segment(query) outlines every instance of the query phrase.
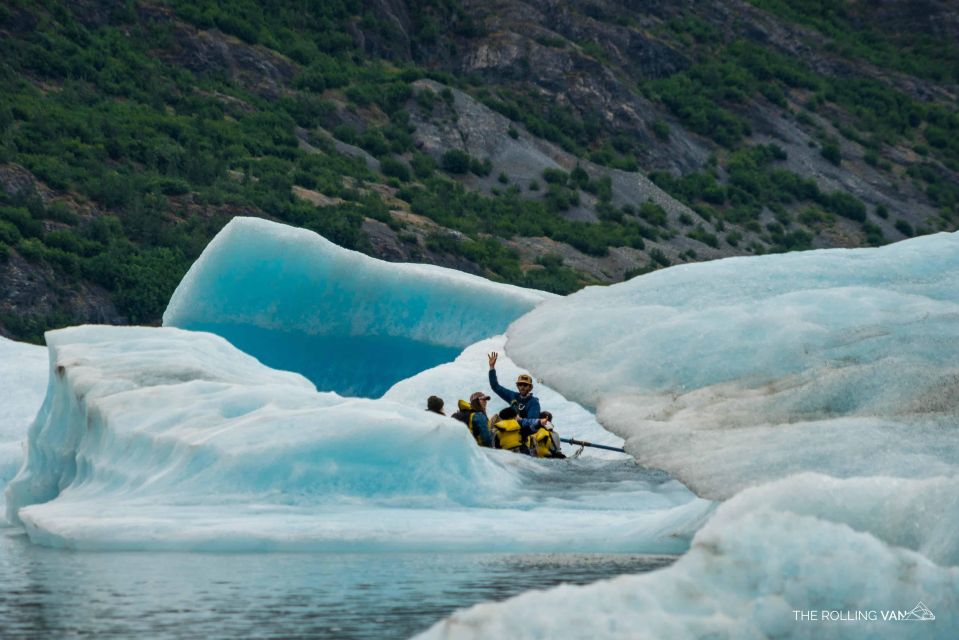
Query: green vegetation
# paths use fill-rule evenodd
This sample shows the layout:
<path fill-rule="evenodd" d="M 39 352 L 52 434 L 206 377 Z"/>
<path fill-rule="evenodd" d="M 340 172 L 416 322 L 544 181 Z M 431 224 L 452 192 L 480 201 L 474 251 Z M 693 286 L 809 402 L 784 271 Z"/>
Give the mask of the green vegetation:
<path fill-rule="evenodd" d="M 815 233 L 844 218 L 858 225 L 867 244 L 886 242 L 878 222 L 909 236 L 952 225 L 959 215 L 959 115 L 950 105 L 919 101 L 877 79 L 825 76 L 761 43 L 743 39 L 739 29 L 720 29 L 689 13 L 665 20 L 657 34 L 689 57 L 681 72 L 640 83 L 638 90 L 670 112 L 672 127 L 655 114 L 638 136 L 576 102 L 547 99 L 535 83 L 511 80 L 500 83 L 438 71 L 426 61 L 450 58 L 458 42 L 482 36 L 484 28 L 455 0 L 431 0 L 410 4 L 411 30 L 405 34 L 358 0 L 280 0 L 268 4 L 245 0 L 167 0 L 102 4 L 13 0 L 0 9 L 0 166 L 21 165 L 53 192 L 0 193 L 0 265 L 18 256 L 51 272 L 63 292 L 90 285 L 101 286 L 129 322 L 156 323 L 175 285 L 212 236 L 234 215 L 260 216 L 317 231 L 342 246 L 372 252 L 361 224 L 369 218 L 388 223 L 405 243 L 417 240 L 389 211 L 398 204 L 386 194 L 395 192 L 414 211 L 463 236 L 438 231 L 426 241 L 428 250 L 465 257 L 494 279 L 566 294 L 590 282 L 552 254 L 524 263 L 508 241 L 543 235 L 600 258 L 619 245 L 645 251 L 649 240 L 668 240 L 680 233 L 713 248 L 760 252 L 809 248 Z M 719 149 L 702 169 L 679 176 L 657 171 L 649 177 L 696 212 L 670 216 L 654 202 L 613 203 L 612 180 L 583 162 L 568 172 L 549 168 L 525 186 L 487 160 L 456 149 L 431 157 L 413 145 L 413 123 L 419 118 L 440 122 L 454 114 L 452 87 L 472 95 L 511 120 L 505 134 L 519 140 L 521 124 L 529 134 L 550 140 L 582 160 L 633 172 L 655 147 L 681 143 L 686 128 L 715 142 Z M 826 160 L 847 169 L 861 149 L 866 163 L 891 175 L 900 150 L 920 156 L 902 178 L 921 188 L 942 217 L 913 226 L 880 205 L 872 222 L 863 203 L 847 193 L 822 191 L 815 182 L 786 169 L 783 149 L 751 141 L 750 112 L 757 101 L 792 114 Z M 924 77 L 955 82 L 958 47 L 918 38 L 896 47 L 898 36 L 860 28 L 855 4 L 753 0 L 758 7 L 818 30 L 833 41 L 831 53 Z M 594 67 L 615 57 L 595 41 L 540 35 L 537 44 Z M 1 326 L 18 336 L 39 340 L 44 329 L 76 320 L 56 311 L 43 317 L 0 317 Z M 590 5 L 581 10 L 597 20 L 636 30 L 639 22 Z M 651 250 L 648 263 L 631 274 L 671 264 L 665 252 Z M 318 207 L 294 195 L 315 191 L 340 204 Z M 215 52 L 197 29 L 227 33 Z M 535 60 L 520 58 L 517 74 L 533 76 Z M 414 82 L 426 77 L 447 85 L 434 91 Z M 389 51 L 395 41 L 407 42 L 410 56 Z M 461 183 L 482 184 L 492 196 L 470 192 Z M 572 221 L 586 209 L 599 223 Z M 689 249 L 672 259 L 697 259 Z M 363 32 L 364 51 L 351 34 Z"/>
<path fill-rule="evenodd" d="M 659 140 L 669 140 L 670 130 L 668 124 L 661 120 L 657 120 L 652 123 L 650 128 L 654 133 Z"/>
<path fill-rule="evenodd" d="M 20 163 L 53 190 L 72 195 L 70 203 L 45 206 L 35 193 L 15 198 L 0 192 L 0 235 L 6 256 L 12 246 L 26 259 L 52 268 L 65 288 L 82 279 L 107 289 L 120 313 L 134 323 L 156 323 L 174 287 L 208 241 L 235 213 L 252 213 L 313 229 L 345 247 L 368 249 L 360 227 L 364 217 L 388 218 L 382 203 L 343 181 L 346 176 L 357 186 L 373 178 L 362 162 L 337 154 L 324 139 L 310 139 L 317 153 L 300 150 L 294 128 L 329 124 L 332 106 L 310 92 L 271 101 L 226 78 L 198 76 L 179 66 L 163 63 L 153 50 L 170 40 L 169 27 L 160 22 L 138 21 L 121 7 L 114 26 L 86 27 L 65 4 L 53 2 L 40 9 L 23 4 L 15 11 L 31 10 L 39 22 L 36 29 L 0 40 L 0 73 L 6 90 L 0 93 L 0 161 Z M 354 100 L 366 101 L 364 86 L 380 86 L 371 101 L 390 116 L 358 140 L 362 146 L 385 154 L 409 147 L 396 116 L 409 84 L 400 75 L 373 64 L 361 69 L 330 56 L 346 46 L 336 21 L 347 17 L 346 8 L 329 2 L 312 14 L 317 23 L 309 26 L 331 36 L 324 40 L 285 32 L 278 24 L 293 24 L 294 2 L 266 16 L 255 2 L 236 3 L 243 11 L 224 13 L 216 3 L 172 3 L 182 17 L 202 27 L 215 26 L 248 42 L 261 42 L 308 64 L 297 81 L 318 87 L 351 85 Z M 291 196 L 294 184 L 345 199 L 348 203 L 322 211 Z M 402 163 L 386 161 L 383 172 L 407 180 L 409 171 Z M 29 319 L 24 319 L 21 328 L 34 338 Z"/>
<path fill-rule="evenodd" d="M 546 200 L 528 200 L 520 197 L 518 189 L 510 187 L 499 197 L 489 198 L 467 190 L 461 184 L 434 176 L 422 186 L 402 190 L 398 195 L 409 202 L 413 212 L 430 218 L 445 227 L 460 231 L 472 237 L 483 235 L 509 238 L 545 236 L 569 244 L 590 255 L 605 256 L 610 246 L 630 246 L 644 248 L 644 237 L 658 237 L 656 232 L 635 218 L 627 216 L 620 222 L 605 221 L 598 223 L 576 222 L 557 215 L 555 209 L 563 205 L 547 195 Z M 492 266 L 490 269 L 494 278 L 514 282 L 515 275 Z M 553 182 L 549 186 L 559 194 L 573 191 L 564 184 Z"/>
<path fill-rule="evenodd" d="M 701 62 L 682 73 L 665 80 L 649 83 L 648 90 L 661 99 L 694 129 L 710 136 L 704 125 L 712 121 L 733 123 L 735 116 L 722 106 L 733 107 L 761 94 L 778 106 L 785 106 L 785 96 L 795 88 L 813 92 L 813 98 L 806 106 L 816 108 L 829 101 L 847 109 L 855 119 L 856 129 L 863 133 L 892 137 L 915 131 L 926 120 L 932 127 L 932 137 L 942 149 L 951 146 L 950 133 L 957 125 L 949 112 L 941 106 L 920 104 L 882 82 L 865 78 L 837 78 L 814 73 L 804 66 L 800 60 L 765 50 L 755 43 L 740 40 L 710 51 Z M 727 146 L 736 143 L 735 128 L 732 124 L 716 133 L 715 140 Z M 844 129 L 855 134 L 855 129 Z"/>
<path fill-rule="evenodd" d="M 428 237 L 426 243 L 427 248 L 437 252 L 462 256 L 477 264 L 486 265 L 487 275 L 502 280 L 508 280 L 526 287 L 530 287 L 564 295 L 577 290 L 590 282 L 571 269 L 564 266 L 561 257 L 551 254 L 541 256 L 536 267 L 522 272 L 518 251 L 508 248 L 496 239 L 488 236 L 482 236 L 477 239 L 469 238 L 458 238 L 450 234 L 436 233 Z"/>
<path fill-rule="evenodd" d="M 895 228 L 903 234 L 908 237 L 914 236 L 914 230 L 911 224 L 905 220 L 899 219 L 895 224 Z"/>
<path fill-rule="evenodd" d="M 741 113 L 751 100 L 763 98 L 782 108 L 788 108 L 788 98 L 800 92 L 813 95 L 806 103 L 807 108 L 818 111 L 830 103 L 848 115 L 849 121 L 834 123 L 843 136 L 867 146 L 866 162 L 888 171 L 888 164 L 880 160 L 877 150 L 880 145 L 907 144 L 941 162 L 952 171 L 959 171 L 959 113 L 941 104 L 920 102 L 881 81 L 864 77 L 842 78 L 813 73 L 799 60 L 769 50 L 743 39 L 724 44 L 710 38 L 697 49 L 701 60 L 685 71 L 664 79 L 647 82 L 642 88 L 645 94 L 662 102 L 690 129 L 730 149 L 738 149 L 751 134 L 750 127 Z M 948 209 L 955 207 L 949 194 L 943 194 L 942 179 L 921 171 L 919 176 L 933 202 Z M 842 160 L 837 140 L 828 138 L 821 147 L 822 156 L 838 167 Z M 950 73 L 959 73 L 959 46 L 946 50 L 946 58 L 953 61 Z M 801 111 L 796 118 L 803 125 L 815 128 L 815 122 Z M 777 1 L 756 0 L 753 2 L 766 8 L 787 6 Z M 911 64 L 895 65 L 886 60 L 892 68 L 911 70 Z M 782 10 L 780 14 L 794 19 L 794 12 Z M 802 4 L 824 6 L 810 1 Z M 930 49 L 922 56 L 933 55 Z M 943 68 L 940 62 L 933 68 Z"/>
<path fill-rule="evenodd" d="M 865 25 L 863 18 L 869 18 L 868 14 L 857 16 L 856 12 L 870 12 L 870 7 L 848 2 L 823 2 L 819 0 L 749 0 L 755 5 L 780 17 L 812 27 L 832 39 L 835 52 L 844 57 L 863 59 L 879 66 L 934 80 L 959 82 L 959 45 L 939 39 L 935 39 L 897 28 L 895 32 L 882 32 L 878 28 Z"/>
<path fill-rule="evenodd" d="M 659 172 L 650 177 L 707 217 L 715 213 L 723 220 L 757 232 L 764 230 L 757 220 L 764 209 L 807 203 L 824 211 L 858 221 L 869 244 L 885 242 L 881 229 L 868 221 L 864 204 L 845 193 L 822 193 L 812 182 L 778 168 L 755 156 L 757 147 L 746 146 L 751 132 L 744 114 L 754 100 L 766 100 L 783 109 L 802 100 L 807 109 L 821 112 L 842 136 L 865 147 L 864 161 L 880 170 L 891 171 L 891 165 L 879 154 L 883 146 L 908 145 L 930 161 L 910 166 L 907 173 L 942 212 L 942 220 L 951 220 L 959 210 L 959 186 L 937 163 L 952 171 L 959 171 L 959 114 L 944 105 L 920 102 L 880 80 L 863 77 L 833 77 L 811 71 L 800 59 L 787 57 L 744 39 L 725 41 L 716 32 L 703 27 L 694 16 L 666 23 L 667 30 L 691 49 L 695 63 L 685 71 L 642 85 L 643 93 L 667 106 L 688 128 L 730 150 L 721 156 L 723 172 L 710 168 L 678 178 Z M 754 4 L 788 19 L 812 26 L 841 43 L 840 55 L 859 57 L 881 66 L 938 79 L 952 78 L 959 67 L 959 47 L 950 45 L 938 52 L 924 40 L 915 47 L 894 46 L 895 36 L 854 27 L 852 4 L 807 2 L 787 3 L 776 0 L 754 0 Z M 821 141 L 820 154 L 837 167 L 844 162 L 838 141 L 803 110 L 795 118 Z M 785 250 L 797 244 L 787 236 L 764 229 L 773 248 Z M 799 217 L 800 224 L 824 225 L 829 219 L 805 214 Z M 888 217 L 888 211 L 877 208 L 876 217 Z M 723 184 L 716 177 L 722 173 L 729 176 Z M 917 73 L 923 65 L 927 72 Z"/>
<path fill-rule="evenodd" d="M 821 155 L 833 164 L 839 166 L 841 162 L 841 155 L 839 146 L 837 142 L 832 140 L 824 144 L 821 149 Z"/>
<path fill-rule="evenodd" d="M 447 172 L 453 174 L 465 174 L 469 172 L 471 165 L 475 160 L 471 158 L 468 154 L 461 150 L 457 149 L 452 149 L 445 152 L 442 157 L 441 164 L 442 168 Z"/>
<path fill-rule="evenodd" d="M 488 176 L 492 170 L 492 164 L 488 158 L 481 161 L 458 149 L 452 149 L 445 152 L 441 159 L 441 165 L 444 171 L 456 175 L 463 175 L 469 173 L 473 173 L 481 177 Z"/>
<path fill-rule="evenodd" d="M 612 136 L 604 128 L 597 114 L 580 115 L 567 106 L 558 105 L 533 92 L 502 87 L 493 94 L 484 88 L 476 96 L 487 106 L 499 112 L 514 121 L 521 122 L 532 135 L 554 142 L 567 151 L 581 157 L 587 156 L 595 163 L 628 171 L 636 171 L 638 167 L 635 157 L 637 149 L 635 140 L 627 136 Z"/>
<path fill-rule="evenodd" d="M 786 107 L 785 92 L 792 88 L 816 88 L 816 77 L 794 60 L 767 50 L 754 43 L 740 40 L 703 55 L 703 60 L 685 71 L 664 79 L 648 82 L 644 87 L 645 93 L 661 101 L 691 130 L 711 138 L 721 145 L 733 149 L 751 132 L 745 119 L 735 113 L 735 109 L 759 94 L 781 107 Z"/>
<path fill-rule="evenodd" d="M 740 149 L 730 154 L 726 164 L 729 179 L 725 185 L 717 181 L 715 173 L 708 171 L 694 172 L 678 178 L 666 172 L 652 172 L 649 177 L 660 187 L 697 210 L 708 213 L 723 221 L 738 225 L 757 232 L 762 230 L 759 221 L 765 208 L 772 209 L 781 220 L 771 229 L 768 238 L 774 251 L 785 251 L 810 247 L 811 239 L 806 232 L 797 230 L 788 234 L 784 228 L 793 222 L 783 205 L 816 205 L 824 211 L 862 223 L 866 221 L 866 207 L 860 200 L 844 192 L 823 192 L 814 181 L 778 167 L 777 163 L 786 160 L 786 153 L 776 145 L 760 145 Z M 812 208 L 800 216 L 799 223 L 813 226 L 827 220 Z M 715 247 L 700 234 L 689 233 L 689 237 L 699 239 Z M 735 236 L 736 242 L 727 242 L 736 247 L 739 237 Z"/>

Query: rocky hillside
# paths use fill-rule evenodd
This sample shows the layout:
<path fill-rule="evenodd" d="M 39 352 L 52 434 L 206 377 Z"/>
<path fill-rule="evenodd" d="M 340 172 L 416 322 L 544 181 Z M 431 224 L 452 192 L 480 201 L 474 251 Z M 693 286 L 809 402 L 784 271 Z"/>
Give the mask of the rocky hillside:
<path fill-rule="evenodd" d="M 0 6 L 0 334 L 39 341 L 45 328 L 83 322 L 156 323 L 178 280 L 215 232 L 234 215 L 256 215 L 316 230 L 338 243 L 391 261 L 426 261 L 562 293 L 683 262 L 822 247 L 877 245 L 959 226 L 959 9 L 945 1 L 871 3 L 765 0 L 647 1 L 305 0 L 272 2 L 268 12 L 253 0 L 14 2 Z"/>

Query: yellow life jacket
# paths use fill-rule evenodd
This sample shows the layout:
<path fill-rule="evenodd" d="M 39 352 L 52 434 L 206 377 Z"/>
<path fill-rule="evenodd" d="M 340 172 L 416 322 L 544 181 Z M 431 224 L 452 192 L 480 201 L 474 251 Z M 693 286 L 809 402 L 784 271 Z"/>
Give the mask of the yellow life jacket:
<path fill-rule="evenodd" d="M 466 425 L 470 433 L 478 445 L 485 446 L 479 434 L 475 429 L 473 425 L 473 419 L 477 412 L 473 410 L 469 402 L 461 399 L 459 399 L 457 405 L 460 415 L 466 414 L 467 418 L 463 421 Z"/>
<path fill-rule="evenodd" d="M 548 457 L 553 453 L 553 441 L 552 432 L 548 429 L 541 426 L 535 433 L 531 435 L 530 449 L 534 456 L 541 458 Z"/>
<path fill-rule="evenodd" d="M 497 422 L 494 426 L 494 445 L 501 449 L 514 450 L 526 445 L 525 439 L 521 433 L 521 427 L 519 423 L 516 419 L 508 419 Z"/>

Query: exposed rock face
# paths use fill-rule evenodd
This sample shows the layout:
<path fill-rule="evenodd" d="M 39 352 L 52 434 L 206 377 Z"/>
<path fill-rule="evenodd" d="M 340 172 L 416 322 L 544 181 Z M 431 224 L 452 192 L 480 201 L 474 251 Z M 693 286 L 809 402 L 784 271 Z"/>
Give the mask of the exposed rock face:
<path fill-rule="evenodd" d="M 959 7 L 955 2 L 948 0 L 884 0 L 880 2 L 863 1 L 851 3 L 850 11 L 864 23 L 874 25 L 886 32 L 898 34 L 908 37 L 917 34 L 932 34 L 949 38 L 954 42 L 959 42 Z"/>
<path fill-rule="evenodd" d="M 716 14 L 724 24 L 733 25 L 746 37 L 772 45 L 787 54 L 801 60 L 812 70 L 821 74 L 839 77 L 853 77 L 860 76 L 877 78 L 887 82 L 898 91 L 902 91 L 919 100 L 932 100 L 948 96 L 941 87 L 930 81 L 876 67 L 861 60 L 851 60 L 830 52 L 828 39 L 811 29 L 798 25 L 780 22 L 773 16 L 758 9 L 744 0 L 716 0 L 714 4 Z M 863 13 L 870 16 L 875 3 L 862 3 L 869 6 Z M 887 3 L 891 5 L 911 5 L 908 1 Z M 957 12 L 953 11 L 953 20 L 957 19 Z M 893 25 L 894 21 L 890 16 L 889 22 Z M 903 6 L 903 12 L 909 11 Z"/>
<path fill-rule="evenodd" d="M 604 131 L 621 133 L 637 143 L 635 153 L 643 172 L 663 169 L 680 174 L 703 168 L 716 145 L 687 130 L 659 105 L 650 102 L 636 90 L 636 82 L 672 76 L 693 64 L 686 52 L 657 35 L 667 21 L 693 15 L 719 32 L 760 42 L 803 60 L 813 71 L 840 77 L 864 75 L 886 80 L 917 98 L 929 99 L 944 95 L 941 87 L 921 79 L 900 75 L 831 53 L 825 37 L 809 28 L 784 22 L 743 0 L 679 0 L 670 4 L 645 0 L 531 1 L 523 0 L 466 0 L 454 11 L 436 13 L 406 0 L 363 0 L 366 12 L 377 17 L 375 28 L 356 21 L 349 29 L 366 54 L 478 78 L 491 85 L 534 92 L 541 101 L 568 108 L 584 119 L 597 119 Z M 410 104 L 418 147 L 437 158 L 448 149 L 461 149 L 478 158 L 490 158 L 495 170 L 485 178 L 469 175 L 462 179 L 468 186 L 488 192 L 497 187 L 496 175 L 504 173 L 521 188 L 540 178 L 545 168 L 584 166 L 591 175 L 611 175 L 615 205 L 653 201 L 665 208 L 671 219 L 692 213 L 639 174 L 610 170 L 590 164 L 533 135 L 459 91 L 454 91 L 455 100 L 442 119 L 424 117 Z M 819 128 L 841 140 L 843 167 L 824 161 L 810 132 L 784 116 L 781 110 L 759 99 L 740 112 L 753 129 L 750 143 L 775 143 L 788 152 L 788 169 L 816 181 L 825 190 L 845 189 L 872 207 L 879 205 L 915 226 L 936 213 L 922 193 L 909 181 L 895 182 L 862 161 L 864 148 L 839 136 L 830 122 L 820 119 Z M 273 97 L 287 91 L 298 66 L 275 53 L 214 31 L 200 31 L 177 20 L 166 6 L 141 5 L 141 19 L 173 22 L 172 44 L 162 55 L 198 73 L 223 73 L 260 94 Z M 890 33 L 956 34 L 959 17 L 955 4 L 944 0 L 893 0 L 885 3 L 859 2 L 847 6 L 849 17 Z M 84 0 L 80 5 L 88 22 L 108 20 L 112 5 L 101 0 Z M 336 119 L 362 132 L 368 126 L 362 117 L 338 104 Z M 428 13 L 437 21 L 438 34 L 426 40 L 417 34 L 418 21 Z M 339 151 L 364 158 L 373 171 L 379 171 L 379 162 L 358 148 L 334 140 Z M 583 203 L 565 214 L 575 220 L 596 220 L 586 194 Z M 696 249 L 701 258 L 733 254 L 732 247 L 719 251 L 699 245 Z M 671 132 L 665 140 L 652 134 L 651 125 L 658 121 L 668 123 Z M 875 221 L 889 239 L 901 236 L 889 219 Z M 406 248 L 373 242 L 384 249 L 384 257 L 407 255 Z M 664 247 L 666 255 L 678 253 L 687 241 L 680 236 Z M 817 242 L 856 243 L 844 233 Z M 521 133 L 515 139 L 506 134 L 510 128 Z M 437 92 L 444 87 L 420 81 Z"/>
<path fill-rule="evenodd" d="M 607 128 L 629 135 L 639 143 L 642 164 L 651 169 L 669 169 L 682 172 L 697 168 L 708 154 L 701 144 L 680 133 L 668 142 L 659 141 L 650 132 L 649 125 L 664 115 L 623 81 L 627 78 L 634 81 L 671 75 L 688 67 L 689 62 L 682 53 L 636 30 L 595 19 L 589 13 L 602 17 L 635 15 L 628 3 L 592 3 L 583 7 L 563 2 L 530 3 L 509 2 L 492 5 L 474 2 L 466 5 L 485 26 L 487 35 L 461 42 L 461 56 L 452 70 L 459 73 L 478 76 L 489 82 L 515 82 L 533 86 L 541 92 L 543 100 L 571 108 L 585 119 L 599 117 Z M 595 57 L 596 43 L 601 43 L 603 61 Z M 593 56 L 584 49 L 584 45 L 592 45 Z"/>
<path fill-rule="evenodd" d="M 96 285 L 81 281 L 64 283 L 49 266 L 25 260 L 15 249 L 11 247 L 5 261 L 0 261 L 0 314 L 18 318 L 26 322 L 35 319 L 46 324 L 68 323 L 77 324 L 89 323 L 112 324 L 121 324 L 126 321 L 117 311 L 107 291 Z M 35 178 L 33 174 L 18 164 L 0 165 L 0 189 L 12 196 L 26 198 L 36 195 L 47 204 L 58 195 Z M 0 335 L 13 338 L 22 337 L 13 335 L 0 320 Z"/>
<path fill-rule="evenodd" d="M 617 24 L 631 21 L 651 25 L 681 12 L 683 3 L 664 7 L 656 3 L 625 0 L 572 3 L 554 0 L 538 3 L 510 0 L 490 3 L 478 0 L 468 0 L 462 4 L 465 15 L 459 18 L 476 27 L 472 30 L 456 29 L 456 25 L 446 23 L 444 40 L 434 46 L 411 45 L 409 33 L 413 5 L 399 0 L 369 0 L 365 3 L 381 19 L 379 30 L 354 29 L 354 38 L 366 51 L 401 60 L 411 58 L 428 68 L 439 68 L 458 75 L 474 76 L 490 83 L 523 85 L 540 91 L 543 100 L 571 108 L 584 118 L 600 118 L 607 127 L 631 136 L 640 143 L 640 161 L 647 169 L 667 169 L 683 172 L 697 168 L 708 154 L 704 145 L 676 127 L 677 134 L 664 142 L 653 137 L 648 126 L 656 119 L 669 119 L 635 91 L 632 83 L 646 79 L 664 77 L 685 69 L 690 63 L 683 53 L 639 30 Z M 603 61 L 586 52 L 582 46 L 601 42 Z"/>
<path fill-rule="evenodd" d="M 0 264 L 0 312 L 25 320 L 32 318 L 44 319 L 47 324 L 123 324 L 127 321 L 117 311 L 108 293 L 98 286 L 83 282 L 75 283 L 61 283 L 51 268 L 45 265 L 38 265 L 27 261 L 14 251 L 10 253 L 6 262 Z M 0 334 L 10 337 L 14 337 L 0 322 Z"/>
<path fill-rule="evenodd" d="M 551 2 L 544 13 L 545 24 L 572 43 L 582 44 L 593 42 L 600 44 L 613 67 L 618 67 L 634 79 L 652 79 L 666 77 L 683 70 L 689 66 L 689 61 L 683 53 L 639 30 L 625 25 L 632 24 L 640 27 L 656 25 L 657 19 L 671 18 L 674 12 L 648 3 L 615 2 L 589 3 L 579 6 L 565 2 Z"/>
<path fill-rule="evenodd" d="M 407 4 L 404 0 L 365 0 L 364 5 L 368 12 L 380 18 L 380 30 L 363 30 L 354 28 L 352 33 L 357 43 L 368 55 L 396 60 L 408 60 L 412 59 L 411 37 L 412 27 L 410 15 Z"/>
<path fill-rule="evenodd" d="M 460 149 L 474 157 L 488 159 L 494 168 L 487 178 L 471 175 L 462 179 L 471 188 L 486 192 L 502 186 L 496 178 L 501 173 L 508 176 L 510 184 L 518 186 L 523 197 L 531 197 L 529 187 L 532 182 L 541 181 L 543 172 L 547 169 L 570 171 L 578 165 L 592 177 L 609 176 L 612 183 L 612 203 L 618 206 L 652 201 L 664 208 L 671 223 L 678 226 L 680 216 L 699 217 L 694 212 L 665 192 L 640 173 L 611 169 L 580 159 L 556 145 L 531 135 L 520 125 L 515 125 L 504 116 L 491 110 L 464 92 L 452 89 L 453 101 L 447 112 L 425 120 L 417 110 L 412 111 L 412 120 L 416 127 L 414 139 L 420 148 L 438 159 L 448 149 Z M 601 281 L 613 281 L 621 279 L 626 271 L 648 261 L 645 254 L 631 249 L 612 253 L 607 259 L 587 256 L 572 248 L 547 239 L 537 240 L 525 239 L 512 244 L 533 261 L 539 254 L 550 253 L 561 255 L 567 263 Z M 658 249 L 671 259 L 687 249 L 695 249 L 701 258 L 714 258 L 734 254 L 730 249 L 720 250 L 683 238 L 676 238 L 668 242 L 649 241 L 647 250 Z M 584 194 L 584 203 L 565 212 L 566 217 L 576 220 L 597 221 L 590 204 L 596 204 Z M 417 88 L 440 92 L 445 88 L 435 81 L 421 80 L 414 83 Z M 536 250 L 522 252 L 523 244 L 536 244 Z M 515 138 L 506 133 L 511 127 L 517 133 Z M 704 223 L 705 227 L 714 232 L 712 225 Z"/>
<path fill-rule="evenodd" d="M 268 98 L 280 97 L 291 82 L 297 70 L 296 64 L 261 46 L 250 45 L 217 30 L 201 31 L 176 19 L 168 8 L 144 5 L 139 8 L 144 21 L 161 21 L 171 25 L 170 45 L 160 53 L 167 61 L 186 68 L 200 75 L 212 75 L 223 74 L 251 91 Z"/>
<path fill-rule="evenodd" d="M 827 119 L 817 116 L 811 116 L 819 127 L 831 133 L 839 143 L 844 160 L 841 166 L 834 165 L 822 156 L 818 145 L 813 144 L 809 134 L 798 125 L 795 118 L 788 117 L 766 105 L 756 104 L 750 112 L 749 119 L 753 129 L 752 142 L 758 144 L 775 144 L 787 153 L 783 168 L 799 175 L 814 177 L 820 188 L 826 191 L 843 191 L 861 199 L 871 210 L 881 204 L 894 214 L 893 218 L 907 221 L 914 225 L 920 225 L 924 220 L 936 215 L 935 209 L 927 203 L 924 194 L 910 181 L 890 181 L 889 176 L 863 161 L 865 150 L 860 144 L 844 139 Z M 902 234 L 895 227 L 892 219 L 877 218 L 871 221 L 882 229 L 886 237 L 894 238 Z M 815 246 L 856 246 L 855 233 L 850 237 L 831 237 L 829 242 L 822 240 Z M 841 220 L 840 225 L 849 226 Z"/>
<path fill-rule="evenodd" d="M 413 262 L 437 265 L 479 275 L 484 275 L 481 268 L 464 257 L 452 254 L 436 253 L 426 248 L 423 242 L 428 235 L 442 229 L 428 219 L 401 211 L 392 211 L 393 216 L 408 224 L 402 233 L 398 233 L 384 223 L 373 219 L 365 219 L 363 229 L 372 244 L 375 255 L 384 260 L 396 262 Z"/>
<path fill-rule="evenodd" d="M 37 190 L 36 182 L 32 174 L 21 166 L 13 164 L 0 165 L 0 189 L 13 196 L 18 196 L 25 197 L 31 194 Z"/>
<path fill-rule="evenodd" d="M 824 36 L 800 25 L 785 23 L 744 0 L 680 1 L 666 4 L 644 0 L 591 0 L 587 2 L 503 0 L 466 0 L 451 14 L 433 14 L 440 31 L 432 41 L 417 36 L 417 23 L 428 10 L 404 0 L 364 0 L 364 8 L 378 19 L 374 28 L 357 21 L 349 29 L 366 54 L 477 78 L 491 86 L 530 92 L 546 103 L 568 108 L 581 118 L 597 120 L 604 131 L 630 136 L 642 171 L 638 174 L 612 170 L 589 163 L 534 135 L 458 90 L 451 105 L 440 105 L 440 118 L 420 113 L 409 103 L 417 146 L 437 159 L 450 148 L 493 162 L 489 177 L 469 175 L 460 178 L 468 187 L 489 193 L 500 186 L 495 178 L 502 172 L 523 191 L 548 168 L 571 169 L 578 164 L 594 176 L 610 175 L 615 205 L 653 201 L 665 209 L 674 228 L 683 228 L 677 220 L 693 218 L 705 232 L 720 232 L 646 179 L 643 173 L 663 169 L 679 174 L 702 169 L 716 149 L 715 144 L 687 130 L 662 107 L 637 92 L 636 83 L 680 73 L 693 63 L 686 52 L 657 35 L 667 21 L 693 15 L 727 36 L 751 39 L 802 59 L 815 72 L 841 77 L 864 75 L 886 80 L 921 100 L 943 95 L 941 87 L 925 80 L 897 75 L 832 53 Z M 789 154 L 786 169 L 815 180 L 824 191 L 843 190 L 861 199 L 871 209 L 881 204 L 895 216 L 874 221 L 891 240 L 902 236 L 892 222 L 900 219 L 917 226 L 937 212 L 910 181 L 897 182 L 862 161 L 865 149 L 841 137 L 830 122 L 817 116 L 818 128 L 840 141 L 844 165 L 837 167 L 820 156 L 819 142 L 776 107 L 759 98 L 745 106 L 739 113 L 751 126 L 750 144 L 777 144 Z M 163 54 L 198 73 L 224 73 L 264 96 L 280 95 L 289 85 L 298 67 L 281 56 L 213 31 L 201 31 L 176 22 L 172 47 Z M 913 3 L 902 1 L 851 4 L 850 15 L 884 30 L 913 29 L 931 33 L 952 33 L 957 13 L 951 3 L 935 0 Z M 395 232 L 374 220 L 363 225 L 378 256 L 396 260 L 418 259 L 440 263 L 450 259 L 429 254 L 420 243 L 403 242 Z M 646 258 L 640 254 L 597 260 L 567 248 L 550 248 L 599 280 L 615 279 Z M 670 257 L 692 249 L 700 260 L 741 253 L 742 248 L 705 246 L 680 235 L 648 245 Z M 838 220 L 836 228 L 816 239 L 815 246 L 855 246 L 862 236 L 847 220 Z M 574 220 L 595 220 L 593 197 L 583 193 L 582 202 L 563 214 Z M 336 120 L 363 132 L 369 123 L 337 100 Z M 380 163 L 360 149 L 334 139 L 338 151 L 363 158 L 374 172 Z M 142 8 L 151 19 L 172 19 L 166 8 Z M 670 125 L 666 139 L 651 133 L 656 121 Z M 445 87 L 425 79 L 417 84 L 439 92 Z M 753 237 L 753 232 L 742 230 L 744 247 Z M 763 225 L 775 221 L 767 211 L 760 221 Z M 475 272 L 475 265 L 452 265 Z M 418 228 L 412 234 L 421 239 L 426 232 Z"/>

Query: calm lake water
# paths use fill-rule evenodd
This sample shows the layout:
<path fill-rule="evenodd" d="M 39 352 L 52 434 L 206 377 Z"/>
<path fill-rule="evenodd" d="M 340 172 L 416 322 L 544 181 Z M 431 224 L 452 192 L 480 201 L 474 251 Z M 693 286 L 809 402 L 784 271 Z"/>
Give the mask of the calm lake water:
<path fill-rule="evenodd" d="M 430 554 L 408 553 L 354 554 L 221 554 L 136 552 L 108 553 L 61 551 L 34 546 L 14 529 L 0 529 L 0 638 L 52 638 L 75 637 L 118 638 L 268 637 L 297 638 L 406 638 L 424 630 L 453 611 L 482 601 L 501 600 L 528 590 L 566 582 L 582 584 L 625 573 L 639 573 L 668 565 L 676 558 L 667 556 L 564 554 Z"/>

